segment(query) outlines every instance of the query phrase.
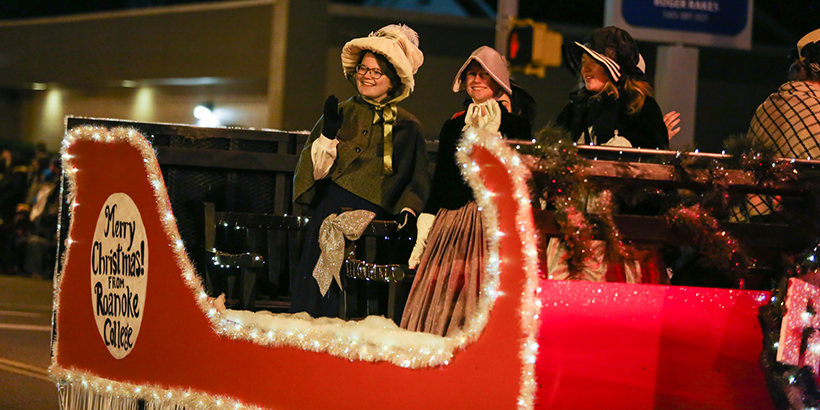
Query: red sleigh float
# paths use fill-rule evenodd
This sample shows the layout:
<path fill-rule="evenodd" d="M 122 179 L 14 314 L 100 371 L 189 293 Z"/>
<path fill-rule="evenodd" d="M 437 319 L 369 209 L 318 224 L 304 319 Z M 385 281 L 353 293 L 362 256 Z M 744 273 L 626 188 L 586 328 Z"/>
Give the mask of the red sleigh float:
<path fill-rule="evenodd" d="M 461 335 L 449 338 L 432 337 L 420 342 L 404 342 L 402 329 L 385 329 L 375 334 L 343 330 L 357 324 L 269 315 L 270 326 L 224 309 L 206 294 L 182 243 L 154 152 L 145 138 L 133 129 L 86 126 L 68 132 L 63 149 L 72 217 L 55 295 L 56 329 L 51 372 L 66 408 L 129 408 L 142 399 L 146 408 L 381 409 L 555 408 L 578 409 L 772 408 L 758 360 L 762 336 L 756 313 L 769 297 L 769 292 L 605 283 L 558 282 L 539 278 L 533 223 L 525 182 L 528 173 L 513 150 L 492 139 L 473 136 L 466 142 L 463 159 L 490 229 L 490 266 L 478 316 Z M 99 269 L 97 227 L 113 194 L 124 194 L 138 211 L 122 222 L 123 235 L 106 241 L 110 245 L 134 239 L 139 226 L 130 224 L 139 217 L 147 244 L 138 266 L 146 271 L 122 279 L 144 278 L 144 287 L 127 288 L 139 297 L 124 296 L 122 287 Z M 104 322 L 130 306 L 120 333 Z M 95 280 L 116 290 L 95 293 Z M 125 266 L 112 267 L 112 271 L 125 272 Z"/>

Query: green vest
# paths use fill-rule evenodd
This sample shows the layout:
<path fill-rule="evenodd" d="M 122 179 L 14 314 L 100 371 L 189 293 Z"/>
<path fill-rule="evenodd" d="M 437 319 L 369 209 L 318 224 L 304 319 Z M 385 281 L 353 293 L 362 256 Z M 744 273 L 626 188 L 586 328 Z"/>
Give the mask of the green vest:
<path fill-rule="evenodd" d="M 393 174 L 387 175 L 383 172 L 384 162 L 383 123 L 374 123 L 375 109 L 358 95 L 338 104 L 343 111 L 344 122 L 338 133 L 337 157 L 327 177 L 341 187 L 356 195 L 385 209 L 389 213 L 396 215 L 404 208 L 410 208 L 419 214 L 430 191 L 430 180 L 426 144 L 419 121 L 406 110 L 399 108 L 396 121 L 393 127 Z M 310 203 L 315 193 L 313 174 L 313 165 L 310 152 L 313 142 L 321 136 L 323 121 L 321 117 L 314 127 L 300 156 L 294 179 L 294 203 L 305 206 Z"/>

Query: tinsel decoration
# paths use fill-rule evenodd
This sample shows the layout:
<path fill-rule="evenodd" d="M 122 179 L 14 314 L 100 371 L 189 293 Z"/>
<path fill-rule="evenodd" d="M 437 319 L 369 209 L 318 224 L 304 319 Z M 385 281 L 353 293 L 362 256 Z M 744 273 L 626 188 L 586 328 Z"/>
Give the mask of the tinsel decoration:
<path fill-rule="evenodd" d="M 584 159 L 578 156 L 577 150 L 570 135 L 561 128 L 548 125 L 537 133 L 533 145 L 523 145 L 517 150 L 522 154 L 532 156 L 536 159 L 533 169 L 533 179 L 537 196 L 550 202 L 560 197 L 573 201 L 572 191 L 582 186 L 585 181 L 583 173 Z"/>
<path fill-rule="evenodd" d="M 740 243 L 719 226 L 717 219 L 712 216 L 699 204 L 691 206 L 678 206 L 667 212 L 666 217 L 667 223 L 693 239 L 695 246 L 701 256 L 701 260 L 704 265 L 717 268 L 724 272 L 731 272 L 737 277 L 741 277 L 751 263 L 751 259 L 741 247 Z"/>
<path fill-rule="evenodd" d="M 750 142 L 752 138 L 740 137 L 730 137 L 730 141 L 724 143 L 724 152 L 730 156 L 722 159 L 718 159 L 711 157 L 687 155 L 679 155 L 670 161 L 683 181 L 698 181 L 706 186 L 698 195 L 688 198 L 682 198 L 681 203 L 691 205 L 698 204 L 712 215 L 722 219 L 728 217 L 731 209 L 741 205 L 745 199 L 745 195 L 729 195 L 729 185 L 733 182 L 728 171 L 730 169 L 748 169 L 743 165 L 751 162 L 739 158 L 750 158 L 754 156 L 752 149 L 758 145 Z"/>
<path fill-rule="evenodd" d="M 571 278 L 577 277 L 583 269 L 583 262 L 587 257 L 593 234 L 593 230 L 584 212 L 585 205 L 581 191 L 584 182 L 583 171 L 583 159 L 578 157 L 577 150 L 570 136 L 561 128 L 549 125 L 538 132 L 532 145 L 525 145 L 518 148 L 521 154 L 534 157 L 532 178 L 534 195 L 536 199 L 555 209 L 555 217 L 562 235 L 562 245 L 566 251 L 564 255 Z"/>
<path fill-rule="evenodd" d="M 739 135 L 733 135 L 724 140 L 723 145 L 725 152 L 729 157 L 725 162 L 726 166 L 738 169 L 745 169 L 754 170 L 766 164 L 767 167 L 776 162 L 777 152 L 773 146 L 757 139 L 751 136 Z M 770 174 L 775 176 L 775 173 Z"/>
<path fill-rule="evenodd" d="M 763 346 L 759 361 L 766 378 L 769 393 L 776 408 L 780 410 L 790 410 L 815 409 L 820 408 L 820 394 L 815 376 L 809 366 L 800 367 L 781 363 L 776 360 L 780 337 L 782 322 L 785 311 L 788 278 L 783 276 L 778 287 L 773 290 L 770 303 L 761 307 L 758 317 L 763 333 Z"/>
<path fill-rule="evenodd" d="M 742 196 L 735 196 L 735 201 L 731 201 L 733 197 L 729 194 L 729 189 L 730 179 L 724 164 L 717 160 L 692 156 L 687 156 L 681 163 L 681 174 L 686 175 L 693 179 L 697 175 L 701 176 L 706 176 L 705 180 L 701 179 L 707 187 L 696 198 L 696 202 L 703 209 L 708 210 L 711 214 L 722 218 L 728 216 L 729 210 L 733 207 L 738 205 L 743 200 Z"/>
<path fill-rule="evenodd" d="M 593 235 L 593 230 L 581 208 L 575 204 L 565 201 L 557 200 L 555 203 L 556 210 L 555 217 L 562 233 L 562 245 L 566 252 L 564 257 L 569 273 L 568 279 L 576 279 L 580 277 L 585 261 L 590 253 L 590 245 Z"/>
<path fill-rule="evenodd" d="M 584 160 L 578 156 L 576 147 L 569 135 L 562 128 L 547 126 L 538 133 L 532 145 L 518 148 L 520 153 L 536 157 L 533 167 L 534 190 L 536 198 L 555 208 L 555 218 L 561 232 L 562 246 L 565 250 L 564 257 L 569 274 L 568 279 L 576 279 L 580 277 L 591 249 L 594 236 L 606 243 L 605 259 L 611 263 L 619 263 L 624 260 L 639 257 L 639 252 L 622 241 L 612 218 L 612 192 L 607 190 L 599 190 L 587 183 L 584 173 Z"/>
<path fill-rule="evenodd" d="M 647 256 L 647 251 L 638 249 L 630 244 L 624 243 L 614 222 L 613 215 L 613 193 L 609 190 L 603 190 L 594 200 L 594 206 L 589 217 L 597 228 L 597 238 L 605 243 L 606 247 L 605 253 L 605 257 L 608 264 L 613 265 L 621 264 L 629 260 L 644 260 Z"/>

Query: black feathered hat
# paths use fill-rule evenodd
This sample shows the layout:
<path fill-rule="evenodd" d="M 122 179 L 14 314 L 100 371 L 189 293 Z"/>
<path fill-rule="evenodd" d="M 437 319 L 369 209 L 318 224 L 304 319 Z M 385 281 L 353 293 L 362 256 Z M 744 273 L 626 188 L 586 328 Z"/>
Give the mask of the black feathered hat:
<path fill-rule="evenodd" d="M 581 70 L 581 58 L 584 53 L 594 59 L 607 69 L 607 73 L 614 83 L 620 84 L 623 77 L 643 78 L 645 69 L 645 63 L 634 40 L 628 32 L 613 26 L 593 30 L 584 40 L 583 44 L 576 42 L 562 46 L 563 57 L 573 75 L 578 76 Z"/>

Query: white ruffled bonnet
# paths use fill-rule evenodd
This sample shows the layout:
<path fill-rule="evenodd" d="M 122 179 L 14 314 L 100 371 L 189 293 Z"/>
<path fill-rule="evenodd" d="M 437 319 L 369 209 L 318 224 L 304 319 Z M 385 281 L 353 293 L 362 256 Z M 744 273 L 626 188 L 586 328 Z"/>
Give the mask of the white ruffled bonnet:
<path fill-rule="evenodd" d="M 404 87 L 399 97 L 403 98 L 412 93 L 414 86 L 414 75 L 422 64 L 424 59 L 423 54 L 419 48 L 418 34 L 412 29 L 405 25 L 391 24 L 371 33 L 366 37 L 354 39 L 346 43 L 341 54 L 342 67 L 346 76 L 353 72 L 357 63 L 359 55 L 362 50 L 368 50 L 383 55 L 394 67 Z"/>

